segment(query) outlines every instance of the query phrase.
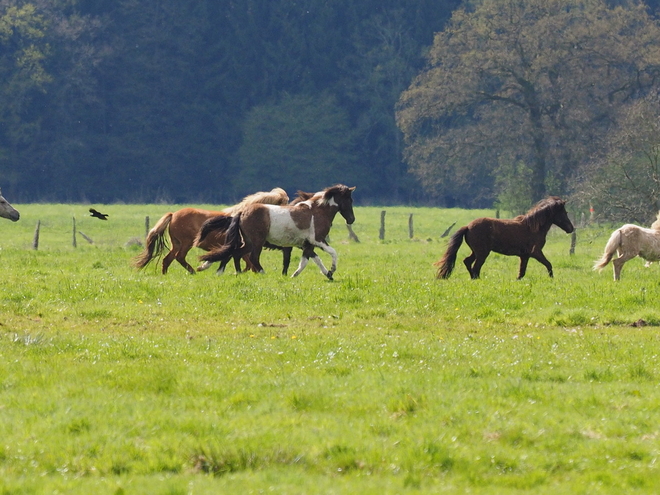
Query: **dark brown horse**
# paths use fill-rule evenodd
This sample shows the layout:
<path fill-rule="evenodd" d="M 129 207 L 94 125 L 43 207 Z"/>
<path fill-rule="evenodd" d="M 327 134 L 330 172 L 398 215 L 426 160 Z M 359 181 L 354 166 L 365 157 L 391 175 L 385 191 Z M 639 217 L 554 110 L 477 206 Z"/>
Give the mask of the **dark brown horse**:
<path fill-rule="evenodd" d="M 548 231 L 553 224 L 558 226 L 567 233 L 573 232 L 574 228 L 565 209 L 565 202 L 557 197 L 549 197 L 539 202 L 527 213 L 510 220 L 479 218 L 458 230 L 450 239 L 446 253 L 435 265 L 439 267 L 437 278 L 445 279 L 450 276 L 454 268 L 458 251 L 464 239 L 473 252 L 463 261 L 472 279 L 480 278 L 480 270 L 491 251 L 505 255 L 521 257 L 518 279 L 524 278 L 529 258 L 535 259 L 546 267 L 551 278 L 553 274 L 552 266 L 542 252 Z"/>
<path fill-rule="evenodd" d="M 298 247 L 304 250 L 299 265 L 293 276 L 299 275 L 310 258 L 318 265 L 323 274 L 331 280 L 337 266 L 337 252 L 327 244 L 326 239 L 336 214 L 340 213 L 348 224 L 352 224 L 355 218 L 352 207 L 352 192 L 356 189 L 341 185 L 335 185 L 315 194 L 310 198 L 295 205 L 278 206 L 266 205 L 250 205 L 237 214 L 228 230 L 225 245 L 199 258 L 204 262 L 197 270 L 203 270 L 216 261 L 226 264 L 230 258 L 249 253 L 251 262 L 257 272 L 264 272 L 260 262 L 260 254 L 266 244 L 284 247 Z M 332 266 L 328 271 L 314 252 L 314 247 L 319 247 L 332 256 Z M 214 224 L 219 220 L 213 219 L 205 223 L 200 232 L 200 240 L 214 230 Z"/>
<path fill-rule="evenodd" d="M 286 204 L 290 201 L 284 189 L 276 188 L 268 192 L 258 192 L 244 198 L 239 204 L 221 211 L 211 211 L 194 208 L 186 208 L 165 214 L 150 231 L 147 236 L 145 250 L 134 259 L 134 265 L 139 269 L 146 267 L 153 259 L 162 256 L 163 251 L 168 247 L 165 237 L 165 233 L 169 226 L 169 235 L 171 242 L 171 249 L 162 261 L 162 273 L 166 274 L 171 263 L 176 259 L 189 273 L 194 274 L 195 270 L 186 260 L 186 256 L 192 247 L 202 225 L 207 220 L 214 218 L 223 218 L 218 223 L 225 223 L 225 231 L 229 226 L 233 215 L 248 205 L 257 203 L 270 204 Z M 196 246 L 207 251 L 224 244 L 225 240 L 224 231 L 219 229 L 213 234 Z"/>

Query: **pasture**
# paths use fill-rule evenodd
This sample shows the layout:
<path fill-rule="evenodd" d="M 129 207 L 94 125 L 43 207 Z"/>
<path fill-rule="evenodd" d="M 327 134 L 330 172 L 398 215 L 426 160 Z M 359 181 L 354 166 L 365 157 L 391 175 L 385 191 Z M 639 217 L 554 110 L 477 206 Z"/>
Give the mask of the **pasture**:
<path fill-rule="evenodd" d="M 569 256 L 570 236 L 553 227 L 544 252 L 555 268 L 552 280 L 542 265 L 531 259 L 525 278 L 517 282 L 518 259 L 493 254 L 485 261 L 480 280 L 472 281 L 460 260 L 470 251 L 463 245 L 454 274 L 447 280 L 436 280 L 434 263 L 443 255 L 448 240 L 440 235 L 456 220 L 455 229 L 490 211 L 387 207 L 385 241 L 378 240 L 380 207 L 356 207 L 354 230 L 361 242 L 349 242 L 343 220 L 338 216 L 329 237 L 340 258 L 333 283 L 311 265 L 296 279 L 281 277 L 281 252 L 264 252 L 261 260 L 267 273 L 215 276 L 212 270 L 192 276 L 176 263 L 164 277 L 156 264 L 138 272 L 129 265 L 141 248 L 125 245 L 133 236 L 143 240 L 145 214 L 153 224 L 174 205 L 110 205 L 97 208 L 110 215 L 107 223 L 88 217 L 86 205 L 15 205 L 22 215 L 19 222 L 0 221 L 0 493 L 194 494 L 247 493 L 399 494 L 403 493 L 544 494 L 655 493 L 660 485 L 659 457 L 660 266 L 636 259 L 627 263 L 620 282 L 613 282 L 611 265 L 600 274 L 591 270 L 615 225 L 578 228 L 576 254 Z M 94 245 L 78 236 L 76 249 L 72 245 L 72 216 Z M 42 220 L 39 250 L 31 249 L 36 220 Z M 414 213 L 415 238 L 408 239 L 408 214 Z M 194 266 L 201 251 L 193 250 L 187 259 Z"/>

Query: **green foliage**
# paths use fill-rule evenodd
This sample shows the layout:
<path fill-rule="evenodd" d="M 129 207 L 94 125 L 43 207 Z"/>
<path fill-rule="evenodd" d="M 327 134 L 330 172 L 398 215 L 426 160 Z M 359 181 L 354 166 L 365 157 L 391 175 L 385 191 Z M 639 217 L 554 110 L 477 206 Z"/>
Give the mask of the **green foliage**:
<path fill-rule="evenodd" d="M 537 200 L 549 193 L 564 193 L 581 164 L 599 149 L 619 109 L 633 99 L 657 89 L 657 80 L 660 27 L 640 3 L 610 8 L 603 1 L 528 0 L 485 0 L 470 8 L 456 10 L 448 26 L 436 36 L 428 55 L 428 63 L 399 101 L 397 120 L 407 142 L 406 159 L 428 191 L 451 200 L 468 192 L 476 206 L 487 204 L 494 196 L 493 184 L 499 160 L 504 157 L 514 163 L 523 160 L 531 169 L 532 200 Z M 549 176 L 560 182 L 554 191 L 547 188 Z"/>
<path fill-rule="evenodd" d="M 495 184 L 498 190 L 497 201 L 498 208 L 511 212 L 514 216 L 525 213 L 533 203 L 532 196 L 532 170 L 522 162 L 512 163 L 501 163 L 497 171 Z"/>
<path fill-rule="evenodd" d="M 248 113 L 243 128 L 243 142 L 238 154 L 235 185 L 238 191 L 269 190 L 273 184 L 296 184 L 300 190 L 317 191 L 336 183 L 357 184 L 362 182 L 355 161 L 355 140 L 346 114 L 336 103 L 334 98 L 327 96 L 319 98 L 306 95 L 293 96 L 285 95 L 277 104 L 255 107 Z"/>
<path fill-rule="evenodd" d="M 143 234 L 145 214 L 154 221 L 171 208 L 155 205 L 107 205 L 107 223 L 88 217 L 86 205 L 17 205 L 22 217 L 18 223 L 0 222 L 2 282 L 0 299 L 0 490 L 9 493 L 244 493 L 273 490 L 280 493 L 407 493 L 453 491 L 479 493 L 530 491 L 537 493 L 653 493 L 660 480 L 652 462 L 657 450 L 657 422 L 647 413 L 660 407 L 655 382 L 660 375 L 657 300 L 660 294 L 656 265 L 646 269 L 640 259 L 626 263 L 620 283 L 590 269 L 610 232 L 609 228 L 580 229 L 575 256 L 568 256 L 569 237 L 553 228 L 544 251 L 555 267 L 555 279 L 549 279 L 542 266 L 531 261 L 526 278 L 516 282 L 517 258 L 491 255 L 478 282 L 459 269 L 449 280 L 436 280 L 433 264 L 446 247 L 445 229 L 494 212 L 422 208 L 387 208 L 385 241 L 378 239 L 381 208 L 357 207 L 354 229 L 361 243 L 348 242 L 342 222 L 337 222 L 329 237 L 341 256 L 335 282 L 329 282 L 311 265 L 296 279 L 279 276 L 280 253 L 264 252 L 265 275 L 215 276 L 209 271 L 192 276 L 176 265 L 163 277 L 155 267 L 136 273 L 129 262 L 140 250 L 125 243 Z M 95 241 L 71 246 L 71 216 L 76 216 L 78 228 Z M 30 249 L 37 218 L 42 226 L 39 251 Z M 409 213 L 414 215 L 415 236 L 408 239 Z M 629 325 L 643 318 L 647 327 Z"/>

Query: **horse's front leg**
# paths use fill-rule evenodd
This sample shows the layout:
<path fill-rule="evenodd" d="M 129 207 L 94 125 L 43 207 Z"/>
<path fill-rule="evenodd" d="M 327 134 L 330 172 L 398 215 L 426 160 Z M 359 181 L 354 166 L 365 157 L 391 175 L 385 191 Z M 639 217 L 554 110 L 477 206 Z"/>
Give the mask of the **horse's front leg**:
<path fill-rule="evenodd" d="M 323 243 L 319 243 L 316 245 L 322 249 L 331 256 L 332 260 L 332 264 L 330 270 L 324 272 L 325 267 L 319 258 L 317 262 L 318 257 L 314 252 L 314 260 L 325 275 L 331 280 L 333 275 L 337 268 L 338 255 L 336 251 L 332 247 L 327 244 Z"/>
<path fill-rule="evenodd" d="M 531 256 L 545 266 L 547 270 L 550 277 L 552 278 L 553 276 L 553 269 L 551 264 L 544 255 L 541 251 L 536 251 L 531 254 Z M 521 268 L 522 266 L 522 258 L 521 260 Z M 522 276 L 518 277 L 522 279 Z M 523 274 L 524 276 L 524 271 Z"/>

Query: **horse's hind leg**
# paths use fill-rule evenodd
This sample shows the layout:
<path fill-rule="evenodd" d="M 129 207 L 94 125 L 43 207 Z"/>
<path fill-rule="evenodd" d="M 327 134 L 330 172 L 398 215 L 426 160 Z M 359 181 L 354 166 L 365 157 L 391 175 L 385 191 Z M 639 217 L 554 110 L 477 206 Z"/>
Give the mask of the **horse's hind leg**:
<path fill-rule="evenodd" d="M 616 281 L 620 280 L 620 276 L 622 268 L 625 263 L 626 262 L 633 258 L 623 255 L 619 257 L 612 260 L 613 267 L 614 271 L 614 280 Z"/>
<path fill-rule="evenodd" d="M 464 259 L 463 262 L 467 269 L 471 277 L 471 278 L 475 278 L 473 276 L 472 266 L 474 262 L 477 259 L 473 251 L 469 256 Z"/>
<path fill-rule="evenodd" d="M 186 257 L 189 251 L 193 247 L 190 245 L 179 249 L 176 255 L 176 259 L 189 273 L 194 275 L 195 271 L 193 267 L 186 261 Z"/>
<path fill-rule="evenodd" d="M 480 279 L 480 271 L 487 258 L 488 254 L 484 256 L 474 254 L 475 260 L 473 266 L 472 264 L 471 277 L 473 279 Z"/>

